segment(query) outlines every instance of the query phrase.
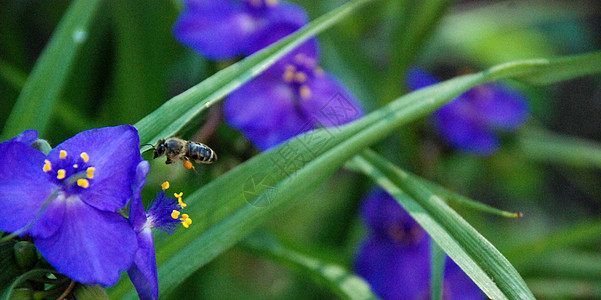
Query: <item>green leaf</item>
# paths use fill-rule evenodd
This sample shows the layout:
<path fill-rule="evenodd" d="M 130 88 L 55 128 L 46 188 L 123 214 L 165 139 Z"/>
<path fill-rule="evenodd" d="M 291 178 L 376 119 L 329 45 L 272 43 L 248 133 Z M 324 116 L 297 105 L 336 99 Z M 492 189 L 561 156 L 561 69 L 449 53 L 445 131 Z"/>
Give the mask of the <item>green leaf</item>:
<path fill-rule="evenodd" d="M 34 269 L 27 272 L 18 277 L 4 292 L 1 299 L 6 300 L 18 298 L 24 297 L 22 296 L 27 295 L 33 294 L 33 291 L 28 289 L 27 292 L 18 289 L 19 286 L 26 281 L 31 279 L 42 278 L 48 274 L 56 272 L 52 270 L 42 269 Z"/>
<path fill-rule="evenodd" d="M 555 60 L 529 60 L 505 64 L 479 73 L 461 76 L 414 92 L 402 97 L 354 122 L 337 128 L 323 128 L 297 137 L 277 147 L 256 156 L 211 182 L 187 197 L 187 212 L 195 221 L 190 228 L 156 242 L 160 293 L 164 296 L 181 283 L 191 274 L 252 232 L 259 226 L 284 211 L 304 194 L 329 177 L 348 160 L 369 146 L 389 135 L 403 125 L 427 115 L 473 86 L 497 79 L 528 75 L 544 68 L 551 73 L 560 74 L 565 71 L 561 64 L 554 65 Z M 519 275 L 513 274 L 508 281 L 501 281 L 505 276 L 495 277 L 493 282 L 486 282 L 483 288 L 494 299 L 508 298 L 504 295 L 531 295 L 523 284 L 519 285 Z M 479 273 L 478 281 L 491 280 L 480 268 L 485 267 L 488 272 L 506 275 L 504 265 L 481 266 L 465 257 L 458 265 L 475 267 L 468 273 Z M 124 283 L 113 288 L 110 294 L 112 298 L 135 298 L 135 292 Z M 161 131 L 165 123 L 161 125 L 146 124 L 152 128 L 141 127 L 137 128 L 149 138 L 149 133 Z M 458 246 L 465 248 L 495 248 L 487 242 L 483 245 L 463 244 Z M 196 93 L 195 88 L 183 94 Z M 457 261 L 456 251 L 452 257 Z M 263 54 L 259 53 L 247 60 Z M 448 207 L 441 200 L 441 205 Z M 498 286 L 504 288 L 502 293 Z M 472 241 L 466 238 L 463 242 Z"/>
<path fill-rule="evenodd" d="M 446 257 L 446 253 L 435 243 L 430 243 L 431 253 L 431 300 L 443 300 L 443 289 L 444 273 Z"/>
<path fill-rule="evenodd" d="M 542 299 L 597 299 L 601 298 L 601 282 L 597 281 L 587 280 L 552 279 L 545 279 L 534 279 L 528 280 L 528 283 L 532 288 L 536 295 Z"/>
<path fill-rule="evenodd" d="M 601 144 L 583 139 L 570 136 L 556 134 L 546 130 L 533 128 L 525 128 L 519 131 L 518 140 L 518 148 L 519 154 L 527 159 L 543 162 L 565 165 L 577 168 L 592 168 L 597 169 L 601 168 Z"/>
<path fill-rule="evenodd" d="M 244 241 L 243 245 L 250 250 L 259 254 L 273 259 L 278 262 L 289 266 L 293 269 L 310 275 L 316 281 L 325 285 L 342 298 L 347 299 L 379 299 L 372 292 L 369 286 L 364 280 L 350 272 L 341 266 L 334 264 L 325 262 L 293 249 L 284 246 L 270 236 L 263 236 L 253 235 Z"/>
<path fill-rule="evenodd" d="M 109 299 L 109 298 L 105 290 L 101 286 L 97 285 L 91 286 L 82 284 L 78 284 L 72 292 L 76 299 L 81 300 L 92 300 Z"/>
<path fill-rule="evenodd" d="M 429 234 L 432 238 L 491 299 L 534 299 L 534 297 L 517 271 L 501 253 L 453 210 L 449 207 L 436 195 L 406 173 L 371 151 L 366 151 L 355 159 L 365 174 L 369 176 L 396 199 L 407 211 Z"/>
<path fill-rule="evenodd" d="M 588 243 L 593 239 L 601 236 L 601 221 L 597 220 L 587 220 L 567 228 L 563 229 L 548 236 L 545 236 L 535 240 L 531 240 L 526 243 L 519 245 L 505 251 L 507 257 L 517 265 L 527 264 L 530 257 L 537 257 L 552 250 Z M 524 253 L 528 253 L 528 255 L 524 255 Z"/>
<path fill-rule="evenodd" d="M 219 72 L 181 94 L 174 97 L 150 114 L 135 124 L 139 131 L 141 143 L 153 143 L 160 139 L 169 137 L 175 134 L 196 116 L 219 101 L 228 94 L 269 67 L 280 58 L 308 39 L 340 21 L 363 5 L 374 0 L 356 0 L 348 3 L 335 10 L 320 17 L 287 37 L 249 57 Z"/>
<path fill-rule="evenodd" d="M 437 184 L 420 177 L 405 170 L 403 170 L 407 175 L 426 187 L 446 202 L 468 208 L 478 211 L 500 216 L 510 218 L 515 218 L 523 216 L 518 212 L 511 212 L 498 209 L 459 194 Z M 360 171 L 358 167 L 353 161 L 349 161 L 346 165 L 349 169 Z"/>
<path fill-rule="evenodd" d="M 18 134 L 27 129 L 36 129 L 43 136 L 52 115 L 54 105 L 60 95 L 79 50 L 86 41 L 89 28 L 102 1 L 98 0 L 79 0 L 73 2 L 58 26 L 54 34 L 35 65 L 24 86 L 4 127 L 0 140 L 6 140 Z"/>

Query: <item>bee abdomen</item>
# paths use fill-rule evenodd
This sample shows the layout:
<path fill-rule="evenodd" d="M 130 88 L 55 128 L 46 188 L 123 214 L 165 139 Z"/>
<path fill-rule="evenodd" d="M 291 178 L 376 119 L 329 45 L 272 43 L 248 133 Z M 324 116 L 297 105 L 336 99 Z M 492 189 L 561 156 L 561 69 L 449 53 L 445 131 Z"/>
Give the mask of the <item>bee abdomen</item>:
<path fill-rule="evenodd" d="M 198 163 L 205 163 L 207 164 L 212 163 L 217 160 L 217 155 L 212 149 L 205 145 L 201 143 L 191 142 L 191 140 L 188 144 L 188 152 L 187 154 L 188 158 Z"/>

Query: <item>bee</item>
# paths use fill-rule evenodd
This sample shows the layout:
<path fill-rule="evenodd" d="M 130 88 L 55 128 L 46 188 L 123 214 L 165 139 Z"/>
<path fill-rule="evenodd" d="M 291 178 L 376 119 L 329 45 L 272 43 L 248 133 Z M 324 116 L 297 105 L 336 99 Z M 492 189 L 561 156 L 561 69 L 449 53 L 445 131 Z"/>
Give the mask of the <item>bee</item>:
<path fill-rule="evenodd" d="M 151 146 L 154 152 L 153 157 L 155 159 L 164 155 L 167 157 L 165 164 L 172 164 L 175 160 L 180 159 L 184 161 L 184 166 L 188 169 L 193 168 L 190 162 L 209 164 L 217 161 L 217 154 L 210 148 L 204 144 L 192 141 L 183 140 L 175 137 L 173 137 L 166 139 L 160 139 L 156 145 L 145 144 Z"/>

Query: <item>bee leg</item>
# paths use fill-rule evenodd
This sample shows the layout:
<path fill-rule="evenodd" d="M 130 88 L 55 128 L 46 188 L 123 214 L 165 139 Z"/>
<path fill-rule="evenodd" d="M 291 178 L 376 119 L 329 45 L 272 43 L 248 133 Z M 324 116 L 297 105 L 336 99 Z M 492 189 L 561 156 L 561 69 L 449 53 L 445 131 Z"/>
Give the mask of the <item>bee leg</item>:
<path fill-rule="evenodd" d="M 169 158 L 167 158 L 165 162 L 165 164 L 171 164 L 173 161 Z"/>

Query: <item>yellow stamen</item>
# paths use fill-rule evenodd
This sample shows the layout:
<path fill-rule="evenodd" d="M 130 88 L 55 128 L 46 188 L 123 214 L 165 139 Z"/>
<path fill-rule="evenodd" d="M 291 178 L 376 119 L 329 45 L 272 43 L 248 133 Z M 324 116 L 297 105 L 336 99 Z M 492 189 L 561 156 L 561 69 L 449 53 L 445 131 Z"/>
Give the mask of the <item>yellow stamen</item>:
<path fill-rule="evenodd" d="M 93 167 L 88 167 L 86 170 L 86 176 L 88 179 L 92 179 L 94 175 L 95 168 Z"/>
<path fill-rule="evenodd" d="M 307 79 L 307 75 L 303 72 L 299 72 L 301 71 L 294 73 L 294 78 L 296 82 L 300 83 L 304 83 Z"/>
<path fill-rule="evenodd" d="M 298 64 L 303 64 L 304 60 L 305 62 L 306 56 L 304 53 L 300 53 L 296 55 L 295 54 L 294 61 Z"/>
<path fill-rule="evenodd" d="M 304 65 L 308 68 L 314 68 L 316 64 L 316 60 L 312 58 L 306 58 L 305 61 Z"/>
<path fill-rule="evenodd" d="M 265 0 L 266 5 L 272 7 L 277 5 L 279 1 L 277 0 Z"/>
<path fill-rule="evenodd" d="M 182 195 L 183 197 L 183 192 L 178 193 L 180 194 L 176 193 L 174 193 L 174 196 L 179 199 L 181 199 Z"/>
<path fill-rule="evenodd" d="M 66 175 L 66 171 L 63 169 L 59 169 L 57 172 L 57 176 L 56 178 L 60 180 L 64 179 Z"/>
<path fill-rule="evenodd" d="M 52 169 L 51 164 L 49 160 L 44 160 L 44 164 L 43 169 L 44 172 L 48 172 Z"/>
<path fill-rule="evenodd" d="M 307 99 L 311 97 L 312 93 L 309 87 L 305 85 L 302 85 L 299 90 L 300 97 L 303 99 Z"/>
<path fill-rule="evenodd" d="M 162 187 L 162 191 L 163 190 L 169 189 L 170 185 L 168 181 L 164 181 L 166 182 L 163 182 L 161 186 Z"/>
<path fill-rule="evenodd" d="M 77 185 L 83 188 L 88 188 L 89 186 L 89 181 L 86 179 L 78 179 L 77 181 Z"/>
<path fill-rule="evenodd" d="M 173 210 L 171 214 L 171 217 L 174 219 L 178 219 L 179 215 L 180 215 L 180 211 L 174 210 Z"/>
<path fill-rule="evenodd" d="M 187 214 L 183 214 L 182 213 L 181 218 L 182 221 L 188 219 L 189 217 L 189 215 Z"/>
<path fill-rule="evenodd" d="M 190 218 L 186 218 L 186 219 L 182 221 L 182 225 L 186 228 L 188 228 L 190 227 L 188 226 L 192 224 L 192 220 Z"/>
<path fill-rule="evenodd" d="M 73 167 L 74 168 L 78 168 L 78 164 L 74 164 Z"/>
<path fill-rule="evenodd" d="M 178 198 L 178 205 L 179 203 L 180 207 L 184 208 L 188 205 L 184 203 L 181 198 Z"/>
<path fill-rule="evenodd" d="M 291 83 L 294 79 L 294 71 L 286 71 L 283 76 L 284 81 L 288 83 Z"/>
<path fill-rule="evenodd" d="M 67 155 L 67 152 L 64 150 L 60 150 L 59 158 L 62 159 L 66 159 Z"/>
<path fill-rule="evenodd" d="M 80 155 L 80 156 L 84 161 L 85 162 L 87 163 L 89 159 L 89 157 L 87 153 L 86 152 L 82 152 Z"/>
<path fill-rule="evenodd" d="M 289 64 L 287 66 L 286 64 L 285 71 L 286 72 L 295 72 L 296 70 L 296 66 Z"/>
<path fill-rule="evenodd" d="M 187 170 L 194 168 L 193 164 L 189 161 L 187 160 L 183 162 L 183 164 L 184 168 L 189 169 Z"/>
<path fill-rule="evenodd" d="M 324 72 L 323 68 L 319 67 L 316 67 L 314 70 L 314 74 L 317 76 L 321 76 L 325 73 Z"/>

